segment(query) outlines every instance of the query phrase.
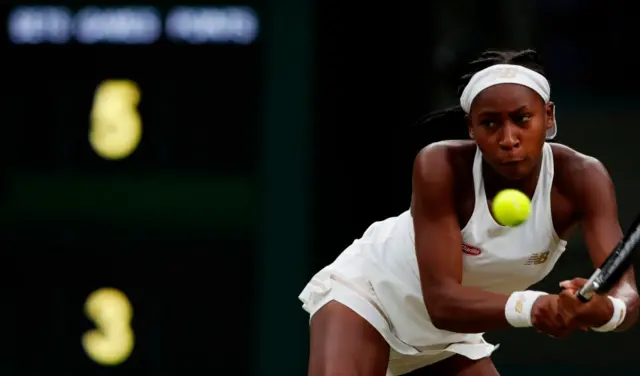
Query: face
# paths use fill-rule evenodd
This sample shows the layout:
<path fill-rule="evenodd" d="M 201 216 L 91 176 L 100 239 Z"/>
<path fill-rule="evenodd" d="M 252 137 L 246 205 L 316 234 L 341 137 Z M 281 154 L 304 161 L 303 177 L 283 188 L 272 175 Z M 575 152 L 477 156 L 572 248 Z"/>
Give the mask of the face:
<path fill-rule="evenodd" d="M 516 84 L 499 84 L 483 90 L 473 101 L 468 119 L 470 137 L 475 140 L 487 163 L 494 168 L 496 172 L 510 180 L 519 180 L 529 175 L 538 166 L 546 136 L 546 131 L 553 126 L 553 103 L 545 104 L 540 96 L 534 91 L 527 87 Z"/>

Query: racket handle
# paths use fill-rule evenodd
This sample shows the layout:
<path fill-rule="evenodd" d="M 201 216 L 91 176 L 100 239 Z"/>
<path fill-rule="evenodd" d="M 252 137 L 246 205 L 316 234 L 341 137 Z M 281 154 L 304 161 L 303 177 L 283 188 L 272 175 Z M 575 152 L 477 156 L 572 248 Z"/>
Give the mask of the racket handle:
<path fill-rule="evenodd" d="M 585 303 L 589 302 L 598 291 L 601 285 L 600 277 L 601 271 L 600 269 L 596 269 L 592 275 L 586 283 L 577 291 L 576 296 L 581 302 Z"/>

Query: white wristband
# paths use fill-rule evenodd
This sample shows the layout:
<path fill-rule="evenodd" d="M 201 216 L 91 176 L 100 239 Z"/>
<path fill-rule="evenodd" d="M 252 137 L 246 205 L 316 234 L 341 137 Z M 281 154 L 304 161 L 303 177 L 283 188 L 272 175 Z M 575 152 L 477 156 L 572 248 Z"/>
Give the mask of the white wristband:
<path fill-rule="evenodd" d="M 535 302 L 540 296 L 547 295 L 545 292 L 533 291 L 528 290 L 526 291 L 516 291 L 511 294 L 505 306 L 505 316 L 508 322 L 514 327 L 520 328 L 525 327 L 532 327 L 532 309 Z"/>
<path fill-rule="evenodd" d="M 627 308 L 625 302 L 620 299 L 610 296 L 608 296 L 609 300 L 612 302 L 614 311 L 610 320 L 605 324 L 599 327 L 595 328 L 590 328 L 594 331 L 599 332 L 608 332 L 613 331 L 619 327 L 624 321 L 626 317 Z"/>

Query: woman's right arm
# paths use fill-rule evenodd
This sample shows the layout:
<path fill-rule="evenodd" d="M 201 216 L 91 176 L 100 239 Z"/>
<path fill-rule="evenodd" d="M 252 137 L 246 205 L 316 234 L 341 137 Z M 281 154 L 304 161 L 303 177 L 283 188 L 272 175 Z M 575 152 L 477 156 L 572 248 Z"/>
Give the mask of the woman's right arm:
<path fill-rule="evenodd" d="M 426 147 L 418 155 L 414 164 L 413 179 L 413 191 L 411 208 L 414 224 L 416 250 L 423 297 L 432 322 L 437 328 L 459 333 L 479 333 L 513 326 L 507 321 L 505 307 L 510 297 L 462 285 L 462 240 L 455 202 L 454 172 L 449 157 L 451 150 L 449 146 L 437 143 Z M 515 309 L 522 308 L 517 306 L 513 304 Z"/>

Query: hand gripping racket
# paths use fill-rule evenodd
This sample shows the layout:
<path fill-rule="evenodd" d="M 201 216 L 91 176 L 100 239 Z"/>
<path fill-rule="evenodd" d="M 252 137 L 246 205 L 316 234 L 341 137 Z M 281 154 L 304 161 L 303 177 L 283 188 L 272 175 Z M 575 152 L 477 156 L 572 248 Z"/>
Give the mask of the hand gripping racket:
<path fill-rule="evenodd" d="M 588 302 L 596 294 L 605 294 L 616 284 L 631 265 L 633 252 L 640 241 L 640 214 L 634 221 L 632 225 L 621 241 L 603 263 L 600 267 L 595 270 L 589 279 L 576 294 L 578 299 L 583 302 Z"/>

